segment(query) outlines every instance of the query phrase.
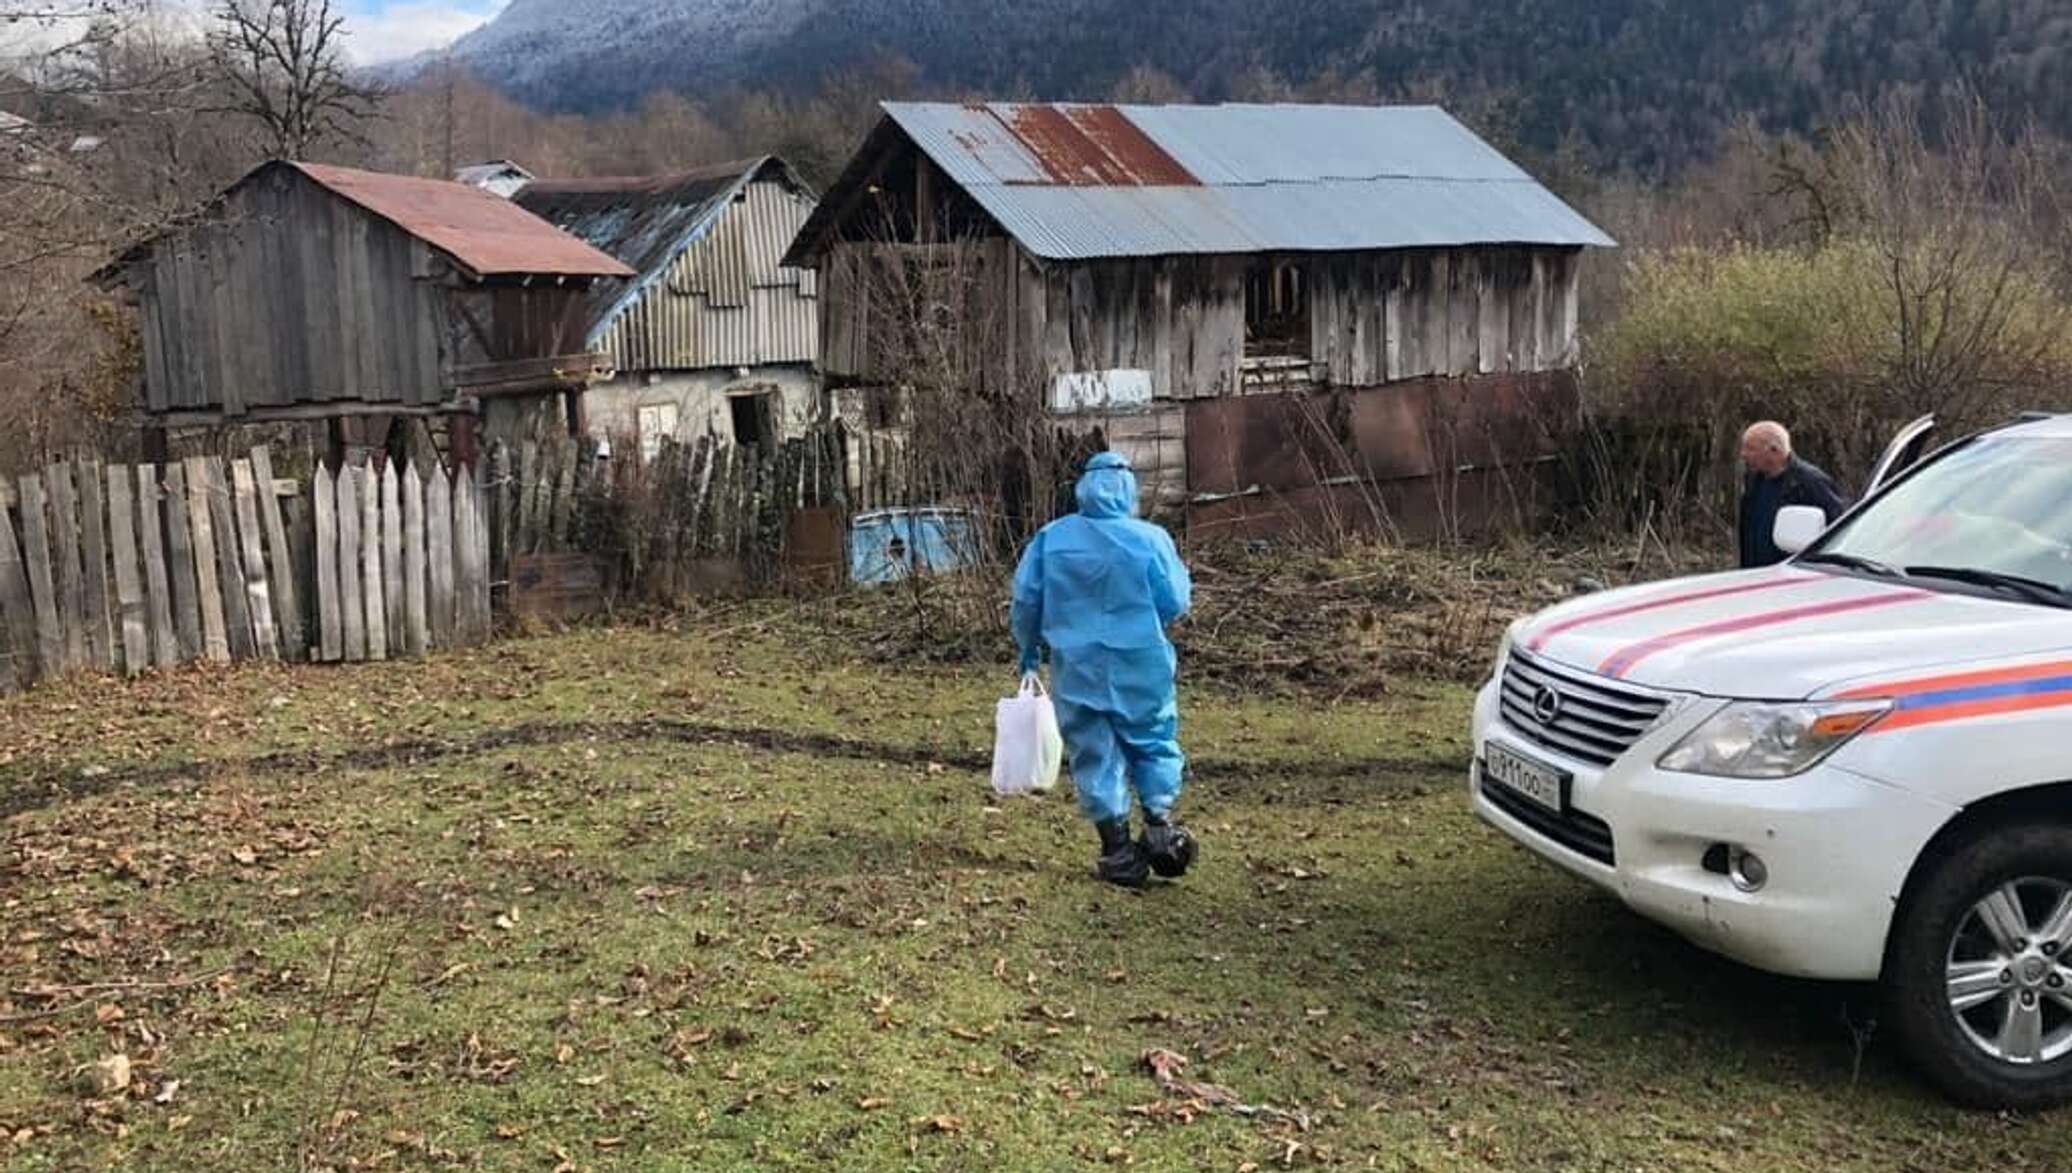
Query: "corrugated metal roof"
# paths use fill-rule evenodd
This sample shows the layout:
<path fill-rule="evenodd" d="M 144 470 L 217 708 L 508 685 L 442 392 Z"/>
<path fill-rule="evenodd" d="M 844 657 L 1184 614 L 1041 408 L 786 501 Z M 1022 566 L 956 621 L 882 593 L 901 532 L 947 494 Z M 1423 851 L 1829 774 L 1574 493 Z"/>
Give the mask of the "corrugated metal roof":
<path fill-rule="evenodd" d="M 779 266 L 781 255 L 814 206 L 811 193 L 782 160 L 767 157 L 656 177 L 534 181 L 515 196 L 516 203 L 623 260 L 638 272 L 635 281 L 602 287 L 591 297 L 588 327 L 590 341 L 614 356 L 623 369 L 638 370 L 813 361 L 817 314 L 810 300 L 815 291 L 807 273 Z"/>
<path fill-rule="evenodd" d="M 519 206 L 621 260 L 643 277 L 654 273 L 709 226 L 720 204 L 731 197 L 773 160 L 757 159 L 656 176 L 533 180 L 513 198 Z"/>
<path fill-rule="evenodd" d="M 502 198 L 476 188 L 450 181 L 377 173 L 317 164 L 287 164 L 317 183 L 450 256 L 478 276 L 630 277 L 633 272 L 620 262 Z"/>
<path fill-rule="evenodd" d="M 1495 245 L 1610 246 L 1613 240 L 1441 109 L 1427 106 L 1371 107 L 1292 105 L 1150 106 L 886 103 L 886 119 L 865 149 L 866 157 L 885 144 L 888 128 L 908 138 L 1033 254 L 1049 259 Z M 797 264 L 833 226 L 826 211 L 808 224 L 788 259 Z M 836 193 L 866 179 L 861 155 Z"/>

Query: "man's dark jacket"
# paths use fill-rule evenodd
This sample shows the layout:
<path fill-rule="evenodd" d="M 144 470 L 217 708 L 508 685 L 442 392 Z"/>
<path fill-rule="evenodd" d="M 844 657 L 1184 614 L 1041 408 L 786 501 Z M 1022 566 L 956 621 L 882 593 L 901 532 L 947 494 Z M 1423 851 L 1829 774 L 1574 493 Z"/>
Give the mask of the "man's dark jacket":
<path fill-rule="evenodd" d="M 1785 554 L 1775 546 L 1773 536 L 1776 516 L 1781 509 L 1790 506 L 1811 506 L 1820 508 L 1831 523 L 1849 507 L 1849 502 L 1826 471 L 1794 455 L 1775 481 L 1774 491 L 1765 502 L 1760 491 L 1761 474 L 1752 472 L 1745 477 L 1739 513 L 1739 542 L 1740 564 L 1745 568 L 1773 565 L 1784 560 Z"/>

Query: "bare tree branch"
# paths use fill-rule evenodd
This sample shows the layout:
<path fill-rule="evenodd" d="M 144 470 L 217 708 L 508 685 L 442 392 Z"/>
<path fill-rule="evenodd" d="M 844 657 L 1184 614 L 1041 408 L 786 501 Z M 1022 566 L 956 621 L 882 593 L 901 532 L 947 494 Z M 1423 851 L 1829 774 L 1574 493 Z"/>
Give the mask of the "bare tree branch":
<path fill-rule="evenodd" d="M 213 14 L 216 26 L 209 39 L 212 56 L 231 93 L 228 102 L 214 110 L 243 116 L 259 123 L 275 158 L 302 159 L 327 140 L 365 141 L 359 128 L 377 114 L 382 92 L 353 79 L 342 56 L 345 18 L 331 0 L 219 0 Z"/>

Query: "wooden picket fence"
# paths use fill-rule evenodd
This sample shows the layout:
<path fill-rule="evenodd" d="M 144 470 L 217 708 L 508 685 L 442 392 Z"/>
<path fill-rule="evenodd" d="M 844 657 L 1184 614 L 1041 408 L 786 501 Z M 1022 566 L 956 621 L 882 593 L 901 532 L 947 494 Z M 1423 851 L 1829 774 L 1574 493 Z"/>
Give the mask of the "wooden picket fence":
<path fill-rule="evenodd" d="M 71 673 L 140 673 L 196 661 L 227 663 L 246 660 L 381 661 L 485 642 L 493 635 L 493 607 L 507 604 L 514 563 L 572 555 L 610 569 L 618 590 L 668 599 L 708 583 L 762 581 L 789 560 L 838 564 L 843 521 L 852 510 L 896 495 L 900 455 L 890 442 L 833 425 L 763 450 L 711 437 L 664 445 L 656 459 L 601 459 L 593 442 L 562 438 L 492 447 L 482 472 L 379 465 L 316 469 L 303 483 L 278 479 L 265 446 L 237 459 L 196 458 L 159 464 L 106 463 L 82 456 L 0 484 L 0 693 Z"/>
<path fill-rule="evenodd" d="M 87 459 L 61 462 L 8 484 L 0 518 L 0 691 L 75 672 L 122 672 L 130 675 L 192 661 L 295 658 L 306 652 L 294 568 L 297 558 L 266 449 L 256 448 L 244 459 L 195 458 L 169 464 L 105 464 Z"/>
<path fill-rule="evenodd" d="M 492 632 L 484 490 L 469 472 L 420 474 L 414 469 L 319 469 L 306 486 L 277 479 L 266 447 L 239 459 L 194 458 L 162 464 L 108 464 L 82 457 L 0 483 L 0 693 L 74 673 L 141 673 L 196 661 L 388 659 L 483 642 Z"/>
<path fill-rule="evenodd" d="M 420 656 L 429 651 L 484 642 L 492 635 L 488 535 L 483 488 L 465 468 L 450 475 L 440 468 L 422 475 L 413 464 L 400 470 L 391 465 L 317 469 L 312 481 L 311 511 L 315 550 L 316 631 L 312 646 L 319 660 L 361 662 Z"/>
<path fill-rule="evenodd" d="M 599 458 L 595 441 L 562 437 L 489 445 L 486 494 L 492 580 L 500 589 L 519 577 L 514 568 L 535 556 L 581 552 L 613 567 L 619 591 L 652 598 L 670 597 L 688 589 L 682 583 L 717 564 L 734 564 L 745 579 L 769 572 L 783 553 L 793 516 L 808 509 L 846 511 L 850 493 L 849 433 L 838 426 L 817 428 L 766 450 L 712 436 L 663 443 L 654 458 L 643 460 L 630 444 L 614 459 Z"/>

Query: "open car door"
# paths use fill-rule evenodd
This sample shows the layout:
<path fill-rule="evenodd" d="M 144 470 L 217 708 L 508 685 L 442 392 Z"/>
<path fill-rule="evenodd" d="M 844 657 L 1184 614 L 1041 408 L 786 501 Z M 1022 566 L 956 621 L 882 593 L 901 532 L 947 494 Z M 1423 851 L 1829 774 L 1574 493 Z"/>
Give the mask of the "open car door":
<path fill-rule="evenodd" d="M 1863 490 L 1862 497 L 1867 498 L 1912 466 L 1924 455 L 1937 429 L 1936 416 L 1926 415 L 1911 422 L 1901 429 L 1881 457 Z"/>

